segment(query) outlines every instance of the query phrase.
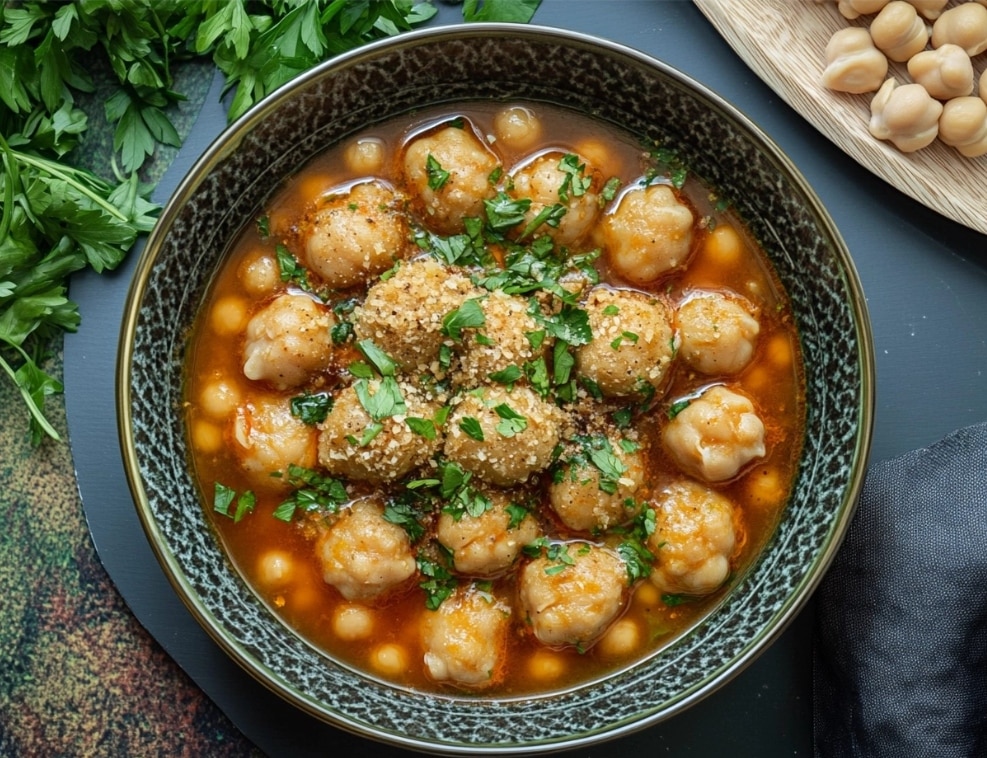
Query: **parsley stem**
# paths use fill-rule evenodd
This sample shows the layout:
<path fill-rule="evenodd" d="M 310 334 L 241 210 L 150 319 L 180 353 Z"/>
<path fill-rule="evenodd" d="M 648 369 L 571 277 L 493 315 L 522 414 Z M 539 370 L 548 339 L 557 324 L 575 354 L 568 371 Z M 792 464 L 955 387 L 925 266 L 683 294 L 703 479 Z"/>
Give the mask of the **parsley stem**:
<path fill-rule="evenodd" d="M 17 373 L 0 355 L 0 365 L 18 388 L 31 414 L 43 431 L 57 442 L 62 438 L 45 417 L 32 396 L 30 391 L 19 378 Z M 20 353 L 28 363 L 33 363 L 28 355 L 20 346 L 0 336 L 0 338 L 5 342 Z"/>
<path fill-rule="evenodd" d="M 71 185 L 93 202 L 121 221 L 129 222 L 128 217 L 115 206 L 100 196 L 75 177 L 79 175 L 84 176 L 88 173 L 78 169 L 71 169 L 71 173 L 62 170 L 60 165 L 51 161 L 14 150 L 9 149 L 8 155 L 11 155 L 20 162 L 47 172 Z M 95 183 L 102 183 L 100 179 L 94 175 L 86 177 L 90 179 Z"/>

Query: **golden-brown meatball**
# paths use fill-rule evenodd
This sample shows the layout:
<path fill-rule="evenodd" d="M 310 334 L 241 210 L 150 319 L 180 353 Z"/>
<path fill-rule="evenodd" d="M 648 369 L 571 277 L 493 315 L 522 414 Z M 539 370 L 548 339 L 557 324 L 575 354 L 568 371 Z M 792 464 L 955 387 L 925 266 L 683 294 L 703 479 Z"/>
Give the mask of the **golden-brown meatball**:
<path fill-rule="evenodd" d="M 326 368 L 332 353 L 331 329 L 335 321 L 332 312 L 307 295 L 299 293 L 286 293 L 277 297 L 252 316 L 246 326 L 243 354 L 243 373 L 248 379 L 267 382 L 281 390 L 300 386 L 308 382 L 312 375 Z"/>
<path fill-rule="evenodd" d="M 417 565 L 408 535 L 402 527 L 385 520 L 383 504 L 377 498 L 362 498 L 343 509 L 327 531 L 317 541 L 315 548 L 321 567 L 324 581 L 333 586 L 348 600 L 366 600 L 376 598 L 391 590 L 404 585 L 417 571 Z"/>
<path fill-rule="evenodd" d="M 656 513 L 656 530 L 648 537 L 648 546 L 656 558 L 650 579 L 663 593 L 701 595 L 710 593 L 720 587 L 729 575 L 731 558 L 737 543 L 734 506 L 727 497 L 707 486 L 691 480 L 680 480 L 662 489 L 653 500 Z"/>
<path fill-rule="evenodd" d="M 534 236 L 549 235 L 557 244 L 569 247 L 576 245 L 587 235 L 599 217 L 601 210 L 599 191 L 602 182 L 598 173 L 581 157 L 574 154 L 552 151 L 538 156 L 513 172 L 509 195 L 517 199 L 530 199 L 531 203 L 523 223 L 516 228 L 518 232 L 524 231 L 539 215 L 556 206 L 564 208 L 564 215 L 554 221 L 555 226 L 544 222 L 531 232 Z"/>
<path fill-rule="evenodd" d="M 427 461 L 436 450 L 440 442 L 438 437 L 432 440 L 415 433 L 405 420 L 409 417 L 432 419 L 438 409 L 438 404 L 424 397 L 412 387 L 387 379 L 360 380 L 336 393 L 332 408 L 320 426 L 318 445 L 319 463 L 332 475 L 355 480 L 381 483 L 399 479 Z M 364 404 L 366 396 L 376 396 L 379 392 L 398 393 L 404 408 L 375 420 Z"/>
<path fill-rule="evenodd" d="M 378 182 L 365 182 L 354 185 L 348 192 L 328 195 L 304 221 L 301 233 L 304 249 L 303 262 L 330 286 L 339 288 L 362 284 L 369 277 L 380 274 L 393 266 L 394 262 L 406 257 L 410 249 L 408 223 L 400 207 L 402 201 L 392 189 Z"/>
<path fill-rule="evenodd" d="M 499 162 L 495 155 L 486 147 L 468 122 L 462 119 L 462 123 L 447 125 L 413 138 L 407 146 L 403 158 L 403 170 L 407 190 L 414 199 L 414 206 L 421 215 L 425 225 L 434 231 L 444 234 L 454 234 L 463 231 L 463 217 L 482 217 L 484 212 L 483 200 L 493 197 L 496 189 L 490 179 Z"/>
<path fill-rule="evenodd" d="M 510 492 L 488 488 L 481 491 L 488 500 L 491 506 L 476 516 L 464 511 L 451 512 L 446 508 L 438 519 L 437 540 L 452 553 L 454 569 L 461 574 L 480 577 L 492 577 L 501 574 L 513 565 L 524 546 L 537 538 L 540 532 L 536 519 L 519 503 L 515 503 Z"/>
<path fill-rule="evenodd" d="M 562 461 L 553 473 L 553 480 L 549 487 L 549 501 L 553 510 L 567 527 L 575 531 L 598 532 L 626 523 L 639 513 L 641 505 L 634 497 L 644 481 L 645 473 L 643 456 L 636 442 L 615 435 L 610 438 L 603 436 L 589 437 L 582 441 L 575 454 Z"/>
<path fill-rule="evenodd" d="M 364 302 L 355 314 L 354 330 L 358 339 L 369 339 L 410 373 L 425 371 L 439 372 L 439 351 L 446 338 L 442 332 L 443 320 L 447 314 L 458 309 L 469 295 L 478 293 L 467 277 L 430 258 L 418 258 L 401 264 L 392 276 L 373 285 L 369 290 Z"/>
<path fill-rule="evenodd" d="M 692 248 L 694 218 L 690 209 L 678 199 L 673 190 L 667 185 L 656 184 L 645 188 L 635 187 L 623 194 L 615 210 L 603 218 L 602 229 L 603 244 L 607 261 L 617 275 L 633 284 L 641 285 L 653 283 L 663 275 L 686 264 Z"/>
<path fill-rule="evenodd" d="M 692 401 L 665 426 L 662 438 L 666 450 L 683 471 L 706 481 L 719 482 L 733 479 L 750 461 L 764 456 L 766 452 L 764 426 L 749 398 L 723 386 L 713 386 Z"/>
<path fill-rule="evenodd" d="M 691 293 L 688 299 L 679 306 L 677 313 L 680 341 L 679 355 L 684 362 L 695 370 L 708 375 L 731 375 L 740 372 L 750 361 L 753 356 L 760 325 L 754 314 L 754 307 L 746 300 L 739 296 L 713 291 Z"/>
<path fill-rule="evenodd" d="M 584 542 L 554 543 L 542 555 L 526 564 L 521 571 L 519 579 L 519 598 L 536 638 L 543 644 L 551 646 L 574 646 L 586 650 L 602 635 L 623 609 L 627 595 L 627 574 L 625 565 L 619 557 L 608 549 Z"/>
<path fill-rule="evenodd" d="M 577 348 L 575 353 L 577 374 L 594 382 L 605 396 L 614 397 L 651 394 L 663 385 L 675 351 L 671 309 L 661 300 L 637 291 L 598 286 L 593 288 L 584 304 L 593 336 L 592 341 Z"/>
<path fill-rule="evenodd" d="M 274 395 L 255 397 L 236 409 L 233 421 L 234 449 L 244 469 L 264 481 L 270 483 L 272 473 L 286 471 L 291 464 L 309 468 L 316 463 L 316 430 L 292 415 L 289 400 Z"/>
<path fill-rule="evenodd" d="M 504 661 L 512 611 L 510 605 L 502 599 L 473 585 L 458 587 L 437 609 L 426 614 L 422 632 L 425 666 L 430 677 L 437 681 L 446 681 L 475 688 L 483 688 L 496 683 L 502 678 Z"/>
<path fill-rule="evenodd" d="M 455 346 L 458 353 L 458 366 L 453 378 L 458 384 L 474 387 L 491 381 L 490 375 L 514 367 L 521 368 L 528 362 L 545 355 L 550 344 L 550 339 L 543 339 L 537 350 L 533 346 L 529 335 L 542 329 L 530 312 L 529 302 L 524 298 L 507 294 L 500 290 L 495 290 L 476 299 L 483 316 L 483 325 L 463 331 L 460 344 Z"/>
<path fill-rule="evenodd" d="M 507 487 L 520 484 L 532 474 L 545 468 L 550 462 L 559 439 L 561 421 L 557 408 L 526 387 L 516 386 L 511 390 L 498 386 L 487 386 L 466 393 L 450 415 L 444 449 L 445 455 L 466 470 L 493 485 Z"/>

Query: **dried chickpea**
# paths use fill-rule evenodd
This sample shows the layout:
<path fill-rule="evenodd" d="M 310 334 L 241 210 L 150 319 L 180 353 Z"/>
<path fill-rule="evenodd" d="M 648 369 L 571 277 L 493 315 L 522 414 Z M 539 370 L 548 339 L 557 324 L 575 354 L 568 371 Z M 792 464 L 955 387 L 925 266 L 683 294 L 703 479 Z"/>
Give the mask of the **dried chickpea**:
<path fill-rule="evenodd" d="M 898 62 L 904 62 L 925 48 L 929 39 L 929 32 L 924 21 L 920 18 L 914 6 L 902 0 L 893 0 L 884 7 L 871 23 L 870 32 L 875 46 L 886 54 L 889 59 Z"/>
<path fill-rule="evenodd" d="M 907 0 L 910 4 L 914 6 L 919 13 L 928 20 L 935 20 L 940 16 L 949 0 Z"/>
<path fill-rule="evenodd" d="M 974 76 L 973 64 L 969 55 L 960 46 L 948 43 L 936 49 L 923 51 L 908 60 L 907 69 L 914 82 L 922 85 L 934 98 L 945 100 L 970 94 L 973 90 Z"/>
<path fill-rule="evenodd" d="M 874 46 L 871 36 L 866 29 L 858 27 L 849 27 L 835 32 L 826 47 L 826 65 L 821 78 L 823 85 L 829 89 L 856 94 L 876 91 L 885 80 L 888 70 L 887 56 Z"/>
<path fill-rule="evenodd" d="M 987 104 L 980 97 L 968 96 L 955 98 L 946 103 L 939 121 L 939 136 L 942 142 L 954 148 L 966 157 L 976 157 L 987 154 Z"/>
<path fill-rule="evenodd" d="M 938 136 L 938 120 L 944 106 L 929 95 L 925 88 L 918 84 L 899 85 L 894 79 L 888 79 L 872 100 L 869 127 L 871 134 L 879 139 L 890 141 L 903 152 L 913 152 L 931 144 Z"/>
<path fill-rule="evenodd" d="M 838 0 L 837 8 L 843 17 L 851 20 L 855 19 L 862 15 L 870 15 L 879 12 L 888 4 L 889 0 Z"/>
<path fill-rule="evenodd" d="M 946 44 L 955 44 L 964 49 L 971 57 L 987 50 L 987 7 L 974 2 L 967 2 L 944 11 L 934 23 L 931 38 L 933 47 L 938 48 Z"/>

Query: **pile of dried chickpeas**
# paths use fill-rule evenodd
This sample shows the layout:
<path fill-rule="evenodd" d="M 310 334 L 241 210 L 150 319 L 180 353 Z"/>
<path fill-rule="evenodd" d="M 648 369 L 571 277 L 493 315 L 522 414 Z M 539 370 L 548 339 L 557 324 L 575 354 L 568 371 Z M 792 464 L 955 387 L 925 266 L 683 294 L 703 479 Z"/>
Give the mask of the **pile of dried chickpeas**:
<path fill-rule="evenodd" d="M 910 153 L 929 146 L 937 140 L 955 149 L 962 156 L 974 158 L 987 154 L 987 68 L 978 75 L 976 71 L 987 48 L 987 0 L 952 3 L 948 0 L 815 0 L 820 3 L 834 1 L 841 16 L 864 25 L 844 28 L 833 34 L 825 49 L 826 63 L 821 82 L 828 89 L 855 94 L 874 93 L 870 105 L 869 131 L 877 138 L 889 141 L 903 152 Z M 911 81 L 901 82 L 888 72 L 893 62 L 904 66 Z"/>

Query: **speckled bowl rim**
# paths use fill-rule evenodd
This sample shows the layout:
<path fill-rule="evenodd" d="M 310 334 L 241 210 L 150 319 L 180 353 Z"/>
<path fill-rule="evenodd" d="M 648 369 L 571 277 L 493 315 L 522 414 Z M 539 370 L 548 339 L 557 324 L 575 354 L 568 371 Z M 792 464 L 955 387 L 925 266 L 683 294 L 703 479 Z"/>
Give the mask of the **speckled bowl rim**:
<path fill-rule="evenodd" d="M 831 218 L 800 172 L 775 143 L 738 110 L 703 85 L 653 57 L 614 42 L 579 33 L 533 25 L 473 24 L 419 30 L 366 46 L 314 68 L 263 101 L 225 130 L 195 163 L 168 202 L 143 251 L 129 291 L 120 336 L 117 373 L 118 427 L 126 474 L 140 520 L 159 563 L 184 604 L 209 635 L 235 661 L 262 684 L 310 715 L 361 735 L 402 747 L 440 754 L 529 753 L 575 748 L 622 736 L 671 717 L 705 697 L 736 676 L 775 640 L 802 608 L 830 565 L 852 518 L 864 478 L 873 425 L 875 371 L 871 331 L 862 288 L 849 252 Z M 225 626 L 203 602 L 188 579 L 179 546 L 172 545 L 158 523 L 148 492 L 148 481 L 134 437 L 132 398 L 132 365 L 135 358 L 135 341 L 150 277 L 178 213 L 210 171 L 231 154 L 246 135 L 299 90 L 341 70 L 372 59 L 383 50 L 407 49 L 440 41 L 492 37 L 526 38 L 531 42 L 590 48 L 634 66 L 642 66 L 682 88 L 741 131 L 779 170 L 814 217 L 818 233 L 824 237 L 842 281 L 853 326 L 854 363 L 856 374 L 854 437 L 832 516 L 812 560 L 764 625 L 729 660 L 664 702 L 617 719 L 569 729 L 529 740 L 473 742 L 468 735 L 450 739 L 404 733 L 350 716 L 300 691 L 265 664 Z M 507 711 L 540 703 L 536 698 L 505 703 Z M 496 702 L 490 716 L 504 716 Z"/>

